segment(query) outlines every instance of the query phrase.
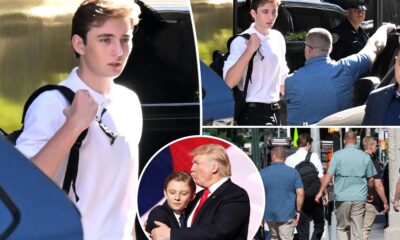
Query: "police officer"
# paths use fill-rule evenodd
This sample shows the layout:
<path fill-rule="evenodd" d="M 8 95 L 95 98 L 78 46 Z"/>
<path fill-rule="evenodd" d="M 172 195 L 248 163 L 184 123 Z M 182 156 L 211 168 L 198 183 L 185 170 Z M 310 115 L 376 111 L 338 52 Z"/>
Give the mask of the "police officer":
<path fill-rule="evenodd" d="M 368 36 L 361 27 L 361 23 L 364 21 L 367 8 L 366 5 L 365 0 L 355 0 L 350 2 L 347 6 L 347 18 L 337 26 L 331 30 L 333 38 L 333 50 L 330 56 L 332 59 L 337 60 L 348 56 L 352 54 L 357 53 L 365 46 L 367 41 L 369 37 Z"/>

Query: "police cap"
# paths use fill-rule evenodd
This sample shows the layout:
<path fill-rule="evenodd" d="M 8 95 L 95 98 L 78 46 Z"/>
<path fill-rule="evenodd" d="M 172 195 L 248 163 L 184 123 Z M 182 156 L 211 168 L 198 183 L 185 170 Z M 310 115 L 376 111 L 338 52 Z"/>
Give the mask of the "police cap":
<path fill-rule="evenodd" d="M 347 9 L 350 8 L 362 10 L 367 10 L 367 4 L 369 4 L 365 1 L 367 0 L 351 0 L 353 1 L 348 1 L 347 8 Z"/>

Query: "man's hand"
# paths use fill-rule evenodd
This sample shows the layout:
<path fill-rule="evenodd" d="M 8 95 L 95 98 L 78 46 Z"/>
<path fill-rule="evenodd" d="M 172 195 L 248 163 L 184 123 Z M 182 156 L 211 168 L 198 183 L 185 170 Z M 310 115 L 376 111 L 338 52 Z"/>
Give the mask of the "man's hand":
<path fill-rule="evenodd" d="M 367 202 L 370 203 L 372 203 L 374 199 L 373 195 L 368 194 L 367 198 Z"/>
<path fill-rule="evenodd" d="M 383 212 L 386 213 L 390 211 L 390 208 L 388 203 L 384 203 L 384 208 Z"/>
<path fill-rule="evenodd" d="M 315 197 L 315 203 L 316 201 L 319 205 L 320 202 L 320 198 L 322 197 L 322 192 L 318 192 L 316 196 Z"/>
<path fill-rule="evenodd" d="M 157 221 L 154 221 L 155 225 L 159 227 L 154 228 L 151 232 L 150 236 L 152 239 L 153 240 L 170 240 L 170 233 L 171 229 L 165 224 L 161 222 Z"/>
<path fill-rule="evenodd" d="M 88 90 L 78 90 L 75 95 L 74 99 L 71 105 L 63 110 L 64 114 L 67 118 L 67 121 L 71 122 L 77 129 L 77 130 L 82 131 L 87 128 L 94 119 L 96 115 L 98 109 L 98 105 L 94 99 L 91 95 Z"/>
<path fill-rule="evenodd" d="M 296 214 L 294 222 L 295 226 L 297 226 L 299 222 L 300 218 L 300 212 L 296 212 Z"/>
<path fill-rule="evenodd" d="M 251 34 L 249 39 L 247 43 L 249 51 L 250 49 L 252 53 L 256 52 L 257 50 L 260 46 L 261 42 L 259 38 L 256 33 L 252 33 L 254 34 Z"/>
<path fill-rule="evenodd" d="M 322 197 L 323 203 L 323 205 L 327 205 L 329 202 L 329 195 L 328 194 L 324 194 L 323 199 Z"/>
<path fill-rule="evenodd" d="M 399 201 L 398 200 L 394 200 L 393 205 L 395 211 L 398 212 L 399 212 L 399 206 L 398 208 Z"/>

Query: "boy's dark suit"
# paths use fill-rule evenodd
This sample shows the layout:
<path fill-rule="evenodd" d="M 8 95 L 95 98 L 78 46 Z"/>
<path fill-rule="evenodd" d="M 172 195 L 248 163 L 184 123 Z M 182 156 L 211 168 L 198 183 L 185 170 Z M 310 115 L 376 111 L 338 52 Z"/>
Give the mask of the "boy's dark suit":
<path fill-rule="evenodd" d="M 238 240 L 243 240 L 247 239 L 250 211 L 249 197 L 246 191 L 228 179 L 225 183 L 224 183 L 210 195 L 200 210 L 194 222 L 190 228 L 178 229 L 171 228 L 171 240 Z M 188 216 L 190 215 L 203 193 L 201 190 L 187 208 Z"/>
<path fill-rule="evenodd" d="M 166 200 L 162 205 L 160 205 L 151 210 L 151 212 L 150 212 L 147 220 L 146 231 L 150 233 L 153 228 L 157 227 L 154 223 L 154 221 L 158 221 L 163 223 L 165 224 L 172 229 L 176 228 L 180 228 L 180 226 L 171 208 L 168 205 Z"/>

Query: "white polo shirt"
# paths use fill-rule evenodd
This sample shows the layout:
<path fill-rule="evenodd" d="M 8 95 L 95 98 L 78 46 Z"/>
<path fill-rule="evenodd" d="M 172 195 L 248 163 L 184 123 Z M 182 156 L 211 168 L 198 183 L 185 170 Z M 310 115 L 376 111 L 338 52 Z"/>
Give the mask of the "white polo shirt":
<path fill-rule="evenodd" d="M 98 118 L 105 107 L 107 112 L 101 118 L 105 125 L 119 135 L 112 146 L 110 139 L 101 129 L 95 120 L 90 124 L 88 133 L 80 149 L 79 168 L 76 183 L 76 190 L 80 199 L 76 204 L 81 213 L 84 233 L 84 239 L 94 240 L 105 239 L 132 239 L 132 233 L 134 226 L 137 187 L 138 183 L 138 147 L 142 130 L 142 115 L 140 102 L 136 94 L 132 91 L 120 85 L 113 84 L 109 95 L 105 96 L 93 90 L 82 81 L 77 74 L 77 68 L 74 68 L 68 77 L 60 84 L 68 87 L 75 92 L 80 89 L 87 89 L 99 105 Z M 28 110 L 25 119 L 25 129 L 18 139 L 16 147 L 28 158 L 33 157 L 48 141 L 64 123 L 66 119 L 63 113 L 63 109 L 70 105 L 58 90 L 44 92 L 34 101 Z M 61 188 L 65 173 L 68 155 L 58 170 L 54 180 Z M 69 196 L 71 200 L 75 202 L 74 194 L 71 189 Z"/>
<path fill-rule="evenodd" d="M 285 57 L 286 51 L 285 39 L 279 31 L 272 29 L 269 30 L 269 34 L 267 36 L 263 35 L 256 30 L 253 23 L 244 33 L 253 34 L 255 32 L 261 41 L 260 52 L 257 52 L 253 61 L 253 68 L 251 80 L 249 83 L 246 100 L 248 102 L 274 103 L 279 101 L 280 97 L 280 85 L 283 85 L 289 71 Z M 227 72 L 239 59 L 247 48 L 247 40 L 242 37 L 236 37 L 232 42 L 230 48 L 230 54 L 224 64 L 223 73 L 223 77 L 225 78 Z M 245 79 L 247 71 L 247 67 L 238 86 L 242 90 L 244 89 Z"/>
<path fill-rule="evenodd" d="M 304 149 L 298 149 L 296 152 L 288 157 L 287 158 L 285 162 L 286 165 L 293 168 L 301 162 L 304 161 L 308 152 Z M 316 153 L 312 153 L 310 158 L 310 162 L 314 164 L 314 165 L 318 171 L 318 177 L 320 178 L 324 176 L 322 164 L 317 154 Z"/>

